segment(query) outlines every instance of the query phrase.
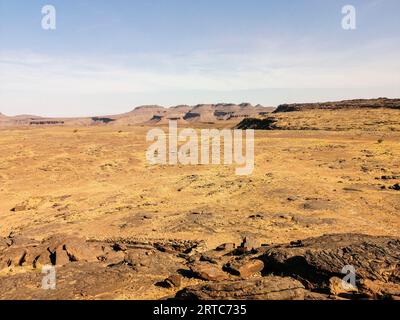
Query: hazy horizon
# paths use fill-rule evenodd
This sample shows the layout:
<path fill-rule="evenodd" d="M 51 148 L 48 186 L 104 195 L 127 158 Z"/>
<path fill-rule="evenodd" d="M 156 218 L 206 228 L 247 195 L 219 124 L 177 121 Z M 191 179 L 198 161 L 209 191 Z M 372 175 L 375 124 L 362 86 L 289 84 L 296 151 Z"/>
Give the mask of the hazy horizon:
<path fill-rule="evenodd" d="M 28 113 L 20 114 L 6 114 L 0 110 L 0 114 L 11 117 L 18 116 L 35 116 L 53 118 L 80 118 L 100 116 L 111 116 L 130 112 L 139 107 L 150 106 L 157 106 L 167 108 L 171 108 L 182 105 L 188 105 L 189 107 L 193 107 L 197 105 L 201 105 L 232 104 L 238 105 L 244 103 L 251 103 L 253 106 L 260 105 L 264 107 L 271 107 L 276 108 L 282 104 L 287 104 L 300 103 L 298 104 L 307 103 L 314 103 L 321 102 L 319 103 L 332 102 L 346 100 L 369 99 L 387 98 L 390 99 L 400 99 L 399 97 L 380 97 L 376 97 L 362 98 L 355 98 L 334 100 L 306 101 L 295 101 L 287 102 L 275 105 L 265 105 L 257 103 L 252 103 L 248 101 L 237 102 L 233 102 L 229 101 L 228 102 L 222 101 L 214 102 L 210 102 L 191 104 L 187 104 L 183 103 L 174 105 L 152 104 L 146 104 L 138 105 L 131 107 L 124 111 L 116 113 L 90 114 L 73 115 L 41 114 L 35 112 L 27 114 Z"/>

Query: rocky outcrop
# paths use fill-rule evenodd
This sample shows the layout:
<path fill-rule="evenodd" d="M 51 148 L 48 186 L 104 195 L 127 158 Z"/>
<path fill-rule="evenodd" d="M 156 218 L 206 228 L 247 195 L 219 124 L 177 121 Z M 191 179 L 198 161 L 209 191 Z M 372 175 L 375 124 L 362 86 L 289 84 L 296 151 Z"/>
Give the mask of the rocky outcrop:
<path fill-rule="evenodd" d="M 337 234 L 307 239 L 286 245 L 279 245 L 268 248 L 258 258 L 264 261 L 266 267 L 264 272 L 289 276 L 299 280 L 310 290 L 324 290 L 329 288 L 330 278 L 335 277 L 344 278 L 343 268 L 350 266 L 354 268 L 357 281 L 359 285 L 365 280 L 379 281 L 388 285 L 398 284 L 400 280 L 400 239 L 385 237 L 377 237 L 358 234 Z"/>
<path fill-rule="evenodd" d="M 225 280 L 229 277 L 228 276 L 225 272 L 223 272 L 221 267 L 220 265 L 206 262 L 198 262 L 194 263 L 190 266 L 191 270 L 198 278 L 209 281 L 216 281 Z"/>
<path fill-rule="evenodd" d="M 6 238 L 0 238 L 0 299 L 108 299 L 115 299 L 121 291 L 138 298 L 143 298 L 146 293 L 142 293 L 145 287 L 150 292 L 154 291 L 154 280 L 173 274 L 184 267 L 182 258 L 178 258 L 177 255 L 182 247 L 177 247 L 177 251 L 165 252 L 158 250 L 155 245 L 139 244 L 109 241 L 88 241 L 79 237 L 63 235 L 56 235 L 41 241 L 11 235 Z M 44 268 L 54 267 L 56 275 L 56 288 L 52 290 L 46 290 L 42 288 L 42 281 L 45 274 L 42 274 Z M 168 283 L 178 289 L 180 283 L 181 275 L 168 277 Z"/>
<path fill-rule="evenodd" d="M 283 278 L 274 276 L 270 276 L 252 280 L 228 281 L 188 287 L 177 293 L 176 297 L 177 299 L 204 300 L 304 300 L 304 287 L 300 282 L 288 277 Z"/>
<path fill-rule="evenodd" d="M 102 255 L 107 255 L 107 252 L 96 244 L 87 242 L 82 238 L 58 235 L 51 237 L 41 242 L 36 241 L 19 237 L 11 237 L 2 241 L 7 241 L 7 245 L 0 249 L 0 269 L 11 267 L 29 267 L 35 269 L 39 268 L 44 265 L 54 265 L 61 266 L 69 263 L 78 261 L 89 262 L 98 261 Z"/>
<path fill-rule="evenodd" d="M 290 104 L 283 104 L 278 106 L 274 113 L 287 112 L 302 111 L 318 109 L 329 110 L 348 109 L 371 108 L 379 108 L 400 109 L 400 99 L 377 98 L 379 99 L 367 99 L 347 100 L 334 102 L 314 103 Z"/>
<path fill-rule="evenodd" d="M 58 235 L 39 241 L 12 235 L 6 238 L 0 238 L 0 298 L 15 299 L 48 299 L 60 298 L 67 299 L 111 297 L 117 292 L 124 292 L 129 296 L 145 290 L 150 294 L 157 292 L 159 296 L 172 296 L 176 299 L 275 300 L 366 299 L 400 299 L 400 239 L 396 238 L 371 236 L 359 234 L 335 234 L 296 241 L 288 244 L 260 246 L 257 239 L 245 238 L 239 246 L 231 243 L 223 244 L 212 250 L 207 250 L 198 242 L 172 240 L 158 241 L 140 241 L 132 239 L 114 239 L 98 241 L 88 241 L 79 237 Z M 57 271 L 57 290 L 45 293 L 41 288 L 40 269 L 46 265 L 54 266 Z M 345 286 L 343 280 L 349 267 L 356 273 L 354 286 Z"/>
<path fill-rule="evenodd" d="M 264 262 L 259 259 L 255 259 L 249 258 L 251 259 L 242 259 L 234 260 L 224 265 L 224 269 L 230 273 L 234 275 L 240 276 L 242 278 L 248 278 L 264 270 Z"/>

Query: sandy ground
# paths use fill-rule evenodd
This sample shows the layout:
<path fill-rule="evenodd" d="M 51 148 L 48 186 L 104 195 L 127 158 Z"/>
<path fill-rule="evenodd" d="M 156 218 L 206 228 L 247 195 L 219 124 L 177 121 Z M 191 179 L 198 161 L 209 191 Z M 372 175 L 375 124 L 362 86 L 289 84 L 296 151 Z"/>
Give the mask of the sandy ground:
<path fill-rule="evenodd" d="M 383 175 L 400 175 L 400 132 L 388 130 L 382 137 L 382 132 L 305 130 L 255 132 L 255 169 L 251 176 L 235 176 L 235 166 L 214 165 L 198 166 L 152 166 L 146 163 L 145 152 L 150 143 L 146 142 L 147 127 L 104 127 L 61 127 L 4 129 L 0 131 L 0 236 L 7 237 L 11 232 L 40 240 L 53 234 L 74 234 L 97 240 L 112 238 L 175 239 L 205 240 L 210 248 L 225 242 L 240 242 L 245 235 L 254 235 L 264 243 L 286 242 L 327 233 L 358 232 L 373 235 L 399 236 L 400 227 L 400 192 L 388 189 L 400 179 L 382 180 Z"/>

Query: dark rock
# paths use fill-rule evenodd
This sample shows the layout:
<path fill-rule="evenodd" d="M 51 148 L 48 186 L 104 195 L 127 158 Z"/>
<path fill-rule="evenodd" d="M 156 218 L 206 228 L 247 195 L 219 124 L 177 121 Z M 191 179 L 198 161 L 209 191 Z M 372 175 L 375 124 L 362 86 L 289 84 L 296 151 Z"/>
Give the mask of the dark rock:
<path fill-rule="evenodd" d="M 276 124 L 277 120 L 272 117 L 270 117 L 265 119 L 247 118 L 242 120 L 235 128 L 236 129 L 245 130 L 249 129 L 258 130 L 273 130 L 277 129 Z"/>
<path fill-rule="evenodd" d="M 364 279 L 377 280 L 385 282 L 398 282 L 400 279 L 399 271 L 400 267 L 400 239 L 396 238 L 371 236 L 359 234 L 336 234 L 334 235 L 326 235 L 316 238 L 311 238 L 303 240 L 299 243 L 293 243 L 289 245 L 278 245 L 267 248 L 263 254 L 257 258 L 263 260 L 266 266 L 264 272 L 274 272 L 296 278 L 303 282 L 310 289 L 328 287 L 330 278 L 336 276 L 343 279 L 342 268 L 348 265 L 352 265 L 356 271 L 357 280 Z"/>
<path fill-rule="evenodd" d="M 385 180 L 395 180 L 400 179 L 400 176 L 398 175 L 384 175 L 383 177 L 382 175 L 380 179 Z"/>
<path fill-rule="evenodd" d="M 252 219 L 263 219 L 263 216 L 260 214 L 256 214 L 254 215 L 250 215 L 249 218 Z"/>
<path fill-rule="evenodd" d="M 243 278 L 248 278 L 257 273 L 262 271 L 264 268 L 264 262 L 258 259 L 239 259 L 231 262 L 227 263 L 224 267 L 227 271 L 234 275 L 239 276 Z"/>
<path fill-rule="evenodd" d="M 200 257 L 199 261 L 212 263 L 213 264 L 218 264 L 219 260 L 220 262 L 220 257 L 218 256 L 216 257 L 211 255 L 203 254 L 201 255 L 200 256 Z"/>
<path fill-rule="evenodd" d="M 114 251 L 125 251 L 127 250 L 127 246 L 125 244 L 119 243 L 115 243 L 112 247 Z"/>
<path fill-rule="evenodd" d="M 304 245 L 302 241 L 303 240 L 296 240 L 298 241 L 294 241 L 290 242 L 290 245 L 293 247 L 303 247 Z"/>
<path fill-rule="evenodd" d="M 1 299 L 12 300 L 66 300 L 89 299 L 95 299 L 100 297 L 103 299 L 111 299 L 116 291 L 130 288 L 135 285 L 132 269 L 126 266 L 122 266 L 117 269 L 107 268 L 98 263 L 76 262 L 63 266 L 57 267 L 57 283 L 56 290 L 43 290 L 41 287 L 43 276 L 40 272 L 28 272 L 18 273 L 2 278 L 0 284 L 1 289 L 0 294 Z M 151 288 L 151 281 L 145 282 L 142 280 L 140 284 L 134 289 L 138 290 L 144 283 Z"/>
<path fill-rule="evenodd" d="M 190 267 L 191 271 L 201 279 L 209 281 L 219 281 L 228 279 L 228 275 L 224 272 L 220 266 L 204 262 L 194 262 Z"/>
<path fill-rule="evenodd" d="M 400 99 L 377 98 L 379 99 L 365 99 L 347 100 L 341 101 L 312 103 L 292 104 L 285 104 L 279 105 L 273 113 L 292 112 L 310 110 L 335 110 L 346 109 L 379 108 L 400 109 Z"/>
<path fill-rule="evenodd" d="M 304 296 L 304 300 L 319 300 L 317 301 L 326 300 L 332 300 L 332 298 L 330 295 L 326 294 L 319 293 L 310 291 L 305 291 Z"/>
<path fill-rule="evenodd" d="M 177 288 L 181 287 L 182 277 L 181 275 L 176 275 L 176 274 L 170 276 L 163 281 L 164 287 L 169 288 Z"/>
<path fill-rule="evenodd" d="M 388 188 L 392 190 L 400 191 L 400 183 L 398 183 L 394 185 L 390 187 Z"/>
<path fill-rule="evenodd" d="M 173 274 L 187 266 L 182 260 L 173 255 L 160 252 L 151 247 L 151 250 L 141 248 L 137 249 L 130 248 L 125 251 L 114 251 L 112 245 L 115 241 L 109 243 L 102 241 L 87 241 L 79 238 L 60 236 L 54 236 L 41 242 L 12 236 L 8 238 L 0 238 L 0 270 L 10 267 L 16 272 L 7 272 L 0 280 L 0 299 L 106 299 L 115 298 L 116 293 L 123 291 L 130 296 L 141 297 L 143 292 L 147 290 L 147 297 L 154 293 L 154 279 L 163 274 Z M 41 286 L 43 275 L 39 272 L 44 265 L 57 265 L 57 290 L 43 290 Z M 179 276 L 171 276 L 169 280 L 172 285 L 179 285 Z M 134 267 L 125 262 L 125 255 L 131 263 Z M 31 265 L 36 271 L 28 270 Z M 19 267 L 26 267 L 18 272 Z"/>
<path fill-rule="evenodd" d="M 212 283 L 205 285 L 200 285 L 188 287 L 178 292 L 176 296 L 177 299 L 192 300 L 300 300 L 304 299 L 304 287 L 300 282 L 288 277 L 283 277 L 270 276 L 254 280 L 248 280 L 228 281 Z"/>

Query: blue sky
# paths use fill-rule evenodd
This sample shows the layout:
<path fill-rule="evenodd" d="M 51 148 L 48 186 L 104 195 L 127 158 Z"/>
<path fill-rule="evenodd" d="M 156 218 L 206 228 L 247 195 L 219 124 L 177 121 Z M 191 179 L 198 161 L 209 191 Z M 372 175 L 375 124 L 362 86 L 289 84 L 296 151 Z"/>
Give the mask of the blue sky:
<path fill-rule="evenodd" d="M 0 0 L 0 112 L 11 115 L 20 114 L 34 114 L 56 116 L 77 116 L 125 112 L 140 104 L 158 104 L 165 105 L 228 102 L 247 102 L 274 105 L 285 103 L 385 96 L 400 97 L 400 22 L 400 4 L 399 0 L 302 0 L 269 1 L 265 0 L 120 0 L 111 1 L 97 0 L 55 0 L 49 1 Z M 41 8 L 48 3 L 57 9 L 56 31 L 46 31 L 41 28 Z M 357 15 L 357 30 L 348 31 L 341 29 L 342 7 L 348 4 L 354 5 Z"/>

